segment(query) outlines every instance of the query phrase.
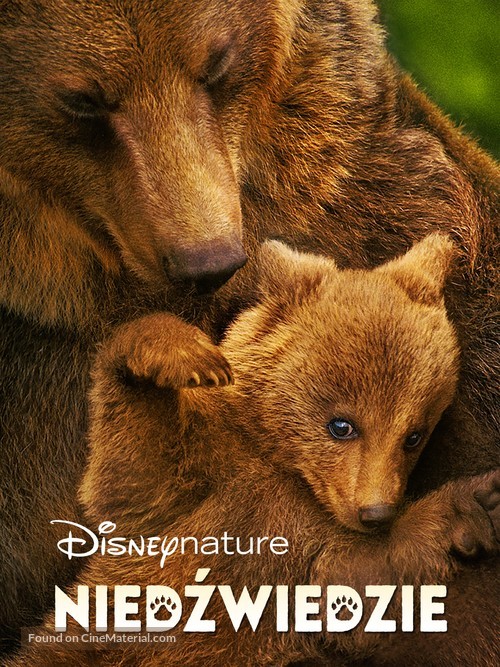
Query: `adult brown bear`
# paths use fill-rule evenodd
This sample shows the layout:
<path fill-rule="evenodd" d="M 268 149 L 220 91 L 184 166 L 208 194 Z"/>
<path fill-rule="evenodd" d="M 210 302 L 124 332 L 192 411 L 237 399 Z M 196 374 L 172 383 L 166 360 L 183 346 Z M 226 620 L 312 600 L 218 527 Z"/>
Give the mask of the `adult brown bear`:
<path fill-rule="evenodd" d="M 51 600 L 53 585 L 73 575 L 54 549 L 58 535 L 47 522 L 54 517 L 76 518 L 75 491 L 85 456 L 87 370 L 96 346 L 115 324 L 161 307 L 222 327 L 251 295 L 252 263 L 217 300 L 194 294 L 218 286 L 245 262 L 240 236 L 243 218 L 246 254 L 252 259 L 261 238 L 279 235 L 302 247 L 333 255 L 341 266 L 369 267 L 406 249 L 436 227 L 450 233 L 461 249 L 460 268 L 448 284 L 447 301 L 463 347 L 463 371 L 457 398 L 415 479 L 422 489 L 462 473 L 480 472 L 498 463 L 499 381 L 497 262 L 498 241 L 497 168 L 484 154 L 458 133 L 394 65 L 386 52 L 375 6 L 367 0 L 170 0 L 0 0 L 0 156 L 1 436 L 1 576 L 4 602 L 0 614 L 2 636 L 15 636 L 20 625 L 32 623 Z"/>

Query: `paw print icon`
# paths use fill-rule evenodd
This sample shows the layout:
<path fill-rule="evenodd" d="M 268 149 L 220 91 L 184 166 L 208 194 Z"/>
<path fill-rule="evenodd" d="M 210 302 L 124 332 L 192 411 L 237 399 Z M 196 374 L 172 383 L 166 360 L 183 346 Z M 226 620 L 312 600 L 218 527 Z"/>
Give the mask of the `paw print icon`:
<path fill-rule="evenodd" d="M 327 630 L 330 632 L 346 632 L 356 627 L 361 620 L 363 613 L 363 604 L 360 596 L 354 589 L 344 586 L 329 586 L 327 590 Z"/>
<path fill-rule="evenodd" d="M 154 601 L 150 603 L 150 608 L 153 612 L 156 619 L 159 620 L 170 620 L 172 617 L 177 605 L 170 597 L 166 598 L 162 595 L 160 598 L 156 597 Z"/>
<path fill-rule="evenodd" d="M 146 623 L 148 632 L 160 632 L 174 628 L 180 622 L 182 615 L 182 603 L 177 593 L 172 589 L 166 586 L 148 586 L 146 596 Z"/>

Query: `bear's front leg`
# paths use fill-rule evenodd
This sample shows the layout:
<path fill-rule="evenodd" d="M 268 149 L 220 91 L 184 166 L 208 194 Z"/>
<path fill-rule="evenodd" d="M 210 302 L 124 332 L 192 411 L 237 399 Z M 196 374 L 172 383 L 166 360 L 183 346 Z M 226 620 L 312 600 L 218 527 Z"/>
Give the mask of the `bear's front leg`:
<path fill-rule="evenodd" d="M 89 516 L 97 522 L 109 520 L 136 533 L 172 522 L 184 509 L 196 504 L 201 484 L 194 479 L 189 482 L 189 434 L 192 427 L 192 412 L 202 413 L 202 401 L 196 401 L 192 389 L 198 387 L 221 387 L 233 383 L 230 366 L 224 356 L 202 331 L 170 314 L 160 313 L 136 320 L 118 328 L 113 336 L 102 348 L 97 357 L 93 371 L 93 386 L 90 396 L 90 448 L 89 463 L 80 491 L 80 496 Z"/>
<path fill-rule="evenodd" d="M 201 330 L 168 313 L 159 313 L 141 318 L 119 327 L 109 342 L 104 345 L 96 360 L 93 376 L 97 388 L 108 380 L 118 380 L 137 388 L 141 383 L 152 384 L 159 388 L 168 388 L 177 390 L 202 386 L 224 386 L 233 382 L 231 369 L 228 362 L 220 351 Z"/>
<path fill-rule="evenodd" d="M 487 474 L 453 481 L 411 505 L 399 521 L 391 542 L 391 559 L 396 575 L 402 583 L 426 583 L 447 585 L 445 604 L 446 633 L 407 633 L 399 631 L 392 636 L 390 645 L 381 645 L 374 657 L 373 665 L 397 666 L 403 663 L 410 667 L 421 665 L 424 654 L 426 663 L 449 667 L 460 664 L 488 667 L 498 662 L 498 624 L 496 620 L 495 589 L 497 559 L 491 558 L 475 569 L 463 568 L 462 560 L 498 554 L 500 546 L 500 469 Z"/>
<path fill-rule="evenodd" d="M 498 553 L 500 546 L 500 468 L 488 473 L 450 482 L 419 500 L 410 504 L 396 523 L 391 533 L 390 556 L 395 575 L 408 581 L 419 576 L 424 579 L 437 581 L 441 577 L 444 581 L 454 569 L 455 561 L 451 556 L 458 556 L 462 558 L 474 558 L 482 554 L 493 555 Z"/>
<path fill-rule="evenodd" d="M 459 570 L 461 559 L 475 557 L 482 554 L 493 556 L 500 551 L 500 469 L 486 474 L 453 481 L 415 502 L 408 504 L 387 534 L 380 533 L 352 535 L 343 545 L 330 543 L 315 561 L 311 579 L 326 586 L 333 578 L 361 592 L 368 586 L 396 585 L 400 591 L 402 585 L 449 585 Z M 390 640 L 395 641 L 397 635 L 388 636 L 374 632 L 364 632 L 364 624 L 360 625 L 351 632 L 339 635 L 330 652 L 331 664 L 335 664 L 336 651 L 339 647 L 348 654 L 356 652 L 379 656 L 384 654 Z M 387 613 L 389 618 L 401 619 L 401 596 L 395 594 Z M 367 614 L 371 613 L 373 605 L 367 605 Z M 476 639 L 479 643 L 483 638 L 477 635 Z"/>

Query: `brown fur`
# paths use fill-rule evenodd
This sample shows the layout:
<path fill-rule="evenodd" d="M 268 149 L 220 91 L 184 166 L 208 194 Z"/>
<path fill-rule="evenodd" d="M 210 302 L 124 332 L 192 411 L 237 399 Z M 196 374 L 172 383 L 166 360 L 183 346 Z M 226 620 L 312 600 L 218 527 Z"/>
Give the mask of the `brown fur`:
<path fill-rule="evenodd" d="M 415 473 L 414 486 L 422 491 L 455 476 L 483 471 L 498 463 L 499 417 L 497 166 L 461 135 L 392 63 L 385 49 L 375 6 L 368 0 L 177 1 L 99 0 L 0 0 L 0 161 L 1 433 L 2 437 L 0 574 L 6 602 L 0 611 L 1 634 L 16 636 L 18 627 L 32 622 L 51 599 L 52 585 L 72 575 L 52 547 L 59 534 L 47 525 L 53 516 L 78 517 L 74 492 L 85 461 L 85 400 L 90 360 L 98 343 L 115 324 L 162 307 L 221 329 L 254 295 L 253 260 L 216 300 L 197 300 L 165 279 L 162 264 L 190 253 L 216 258 L 240 242 L 242 213 L 246 249 L 251 261 L 262 238 L 281 235 L 299 246 L 334 256 L 341 267 L 371 267 L 401 252 L 435 228 L 449 232 L 459 247 L 458 269 L 449 282 L 445 295 L 464 355 L 457 397 Z M 90 96 L 91 118 L 83 119 L 89 101 L 74 94 Z"/>
<path fill-rule="evenodd" d="M 457 566 L 451 549 L 468 556 L 479 547 L 493 553 L 499 548 L 487 513 L 474 497 L 482 489 L 493 520 L 500 477 L 492 474 L 448 484 L 419 502 L 401 506 L 408 477 L 441 414 L 452 399 L 457 380 L 458 344 L 445 312 L 442 291 L 452 246 L 446 238 L 434 234 L 403 257 L 372 271 L 339 271 L 333 261 L 293 252 L 278 242 L 268 242 L 262 252 L 262 295 L 257 306 L 238 317 L 220 348 L 214 347 L 203 333 L 169 314 L 152 315 L 122 326 L 97 357 L 92 398 L 90 461 L 80 494 L 92 522 L 115 520 L 122 535 L 172 534 L 217 535 L 224 529 L 232 535 L 262 535 L 278 529 L 291 546 L 288 556 L 175 556 L 162 571 L 146 559 L 93 557 L 77 584 L 164 583 L 182 591 L 199 567 L 212 567 L 211 583 L 230 582 L 236 591 L 245 585 L 273 584 L 344 583 L 363 591 L 364 584 L 447 582 Z M 282 665 L 299 658 L 323 659 L 325 646 L 338 665 L 338 649 L 346 659 L 383 655 L 389 639 L 356 631 L 344 635 L 276 633 L 270 611 L 255 635 L 245 623 L 236 636 L 219 602 L 211 604 L 209 615 L 218 621 L 216 634 L 177 635 L 165 654 L 149 646 L 79 652 L 74 645 L 33 646 L 12 665 L 163 665 L 166 658 L 171 665 Z M 357 520 L 358 507 L 381 502 L 393 503 L 401 509 L 389 534 L 369 533 Z M 359 437 L 349 441 L 334 440 L 325 426 L 335 416 L 348 416 L 359 428 Z M 425 435 L 415 450 L 405 450 L 406 436 L 417 429 Z M 45 632 L 53 630 L 53 616 L 47 618 Z M 485 656 L 490 648 L 485 640 L 478 646 Z"/>

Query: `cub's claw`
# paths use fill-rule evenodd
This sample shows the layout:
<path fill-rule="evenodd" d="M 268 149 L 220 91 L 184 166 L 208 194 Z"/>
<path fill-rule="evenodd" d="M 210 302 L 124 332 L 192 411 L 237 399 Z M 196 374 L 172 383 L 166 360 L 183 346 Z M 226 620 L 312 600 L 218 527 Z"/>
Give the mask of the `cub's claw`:
<path fill-rule="evenodd" d="M 193 388 L 198 386 L 201 384 L 201 380 L 199 375 L 195 372 L 194 371 L 188 381 L 187 385 L 189 388 Z"/>

